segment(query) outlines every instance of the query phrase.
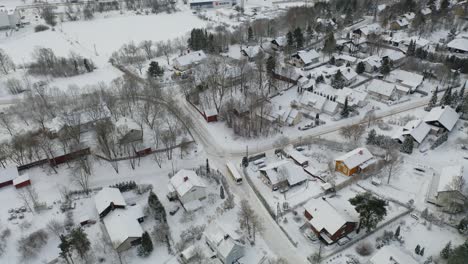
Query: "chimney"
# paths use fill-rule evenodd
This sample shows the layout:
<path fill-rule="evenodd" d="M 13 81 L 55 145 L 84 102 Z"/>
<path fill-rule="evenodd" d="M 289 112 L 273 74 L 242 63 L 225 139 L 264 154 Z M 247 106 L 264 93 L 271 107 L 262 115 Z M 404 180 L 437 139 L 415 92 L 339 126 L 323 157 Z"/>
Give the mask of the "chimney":
<path fill-rule="evenodd" d="M 363 155 L 363 150 L 359 150 L 358 154 L 361 155 Z"/>
<path fill-rule="evenodd" d="M 185 176 L 184 178 L 184 182 L 187 182 L 189 178 L 187 177 L 189 176 Z"/>

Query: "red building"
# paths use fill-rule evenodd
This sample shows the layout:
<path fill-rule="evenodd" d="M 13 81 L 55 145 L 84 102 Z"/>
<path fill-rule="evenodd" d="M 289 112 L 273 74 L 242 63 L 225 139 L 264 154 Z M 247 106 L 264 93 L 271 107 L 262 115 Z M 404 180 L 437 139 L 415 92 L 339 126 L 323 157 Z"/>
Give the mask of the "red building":
<path fill-rule="evenodd" d="M 304 215 L 307 219 L 311 229 L 317 236 L 319 238 L 327 244 L 333 244 L 343 237 L 354 231 L 358 227 L 359 218 L 357 212 L 351 206 L 345 207 L 346 205 L 341 201 L 333 202 L 333 199 L 326 200 L 324 197 L 310 200 L 307 204 L 304 205 L 305 210 Z"/>
<path fill-rule="evenodd" d="M 216 109 L 211 109 L 204 111 L 203 115 L 205 119 L 208 123 L 213 122 L 217 122 L 218 120 L 218 113 Z"/>
<path fill-rule="evenodd" d="M 25 174 L 18 177 L 17 177 L 13 180 L 13 184 L 17 189 L 20 188 L 25 187 L 31 185 L 31 182 L 28 174 Z"/>
<path fill-rule="evenodd" d="M 0 188 L 11 185 L 13 184 L 13 180 L 19 176 L 17 167 L 8 167 L 4 168 L 0 168 Z"/>

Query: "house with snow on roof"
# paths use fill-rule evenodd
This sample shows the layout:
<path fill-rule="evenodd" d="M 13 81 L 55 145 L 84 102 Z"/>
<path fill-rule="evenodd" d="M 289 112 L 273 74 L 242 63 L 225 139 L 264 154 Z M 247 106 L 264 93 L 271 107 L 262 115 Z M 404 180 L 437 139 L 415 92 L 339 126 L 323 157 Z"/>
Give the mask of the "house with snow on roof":
<path fill-rule="evenodd" d="M 380 25 L 375 23 L 376 24 L 372 24 L 366 25 L 357 29 L 353 31 L 354 37 L 362 38 L 366 38 L 371 34 L 380 34 L 382 30 L 381 26 Z"/>
<path fill-rule="evenodd" d="M 199 64 L 203 61 L 207 59 L 207 57 L 203 50 L 199 50 L 201 51 L 192 51 L 186 54 L 181 56 L 174 59 L 173 60 L 173 66 L 176 70 L 181 71 L 185 71 L 191 68 L 195 65 Z"/>
<path fill-rule="evenodd" d="M 197 209 L 201 207 L 201 203 L 200 200 L 206 199 L 206 186 L 203 181 L 194 171 L 182 169 L 175 174 L 171 179 L 168 187 L 170 192 L 167 196 L 171 199 L 178 199 L 182 204 L 187 211 L 192 211 Z"/>
<path fill-rule="evenodd" d="M 253 61 L 257 56 L 260 52 L 263 52 L 263 48 L 262 47 L 257 45 L 258 46 L 248 46 L 244 48 L 241 50 L 241 54 L 242 56 L 250 61 Z"/>
<path fill-rule="evenodd" d="M 350 176 L 356 173 L 361 173 L 359 172 L 364 171 L 372 165 L 377 161 L 370 151 L 366 148 L 357 148 L 335 159 L 335 171 L 341 172 L 343 175 Z"/>
<path fill-rule="evenodd" d="M 436 205 L 443 207 L 443 210 L 447 212 L 454 213 L 461 212 L 465 208 L 468 201 L 468 189 L 465 183 L 468 183 L 468 171 L 461 165 L 457 165 L 453 166 L 449 166 L 442 168 L 437 186 L 436 201 Z"/>
<path fill-rule="evenodd" d="M 290 63 L 295 66 L 301 68 L 307 67 L 317 63 L 319 62 L 319 58 L 320 56 L 314 49 L 307 51 L 303 50 L 299 51 L 291 56 L 291 58 Z"/>
<path fill-rule="evenodd" d="M 397 69 L 390 72 L 389 79 L 393 79 L 398 84 L 402 86 L 406 87 L 410 89 L 410 92 L 413 92 L 423 84 L 424 78 L 423 76 L 415 73 L 403 70 Z"/>
<path fill-rule="evenodd" d="M 365 68 L 365 72 L 370 73 L 372 73 L 378 70 L 381 66 L 382 65 L 380 56 L 372 55 L 360 61 L 364 63 Z"/>
<path fill-rule="evenodd" d="M 94 198 L 96 208 L 100 218 L 104 217 L 112 211 L 116 209 L 124 209 L 127 205 L 119 189 L 117 188 L 105 187 L 97 193 Z"/>
<path fill-rule="evenodd" d="M 377 251 L 377 253 L 369 260 L 368 264 L 419 264 L 419 262 L 414 259 L 411 255 L 411 254 L 404 252 L 399 248 L 398 248 L 394 245 L 386 245 Z"/>
<path fill-rule="evenodd" d="M 210 258 L 217 258 L 224 264 L 229 264 L 238 263 L 237 261 L 244 256 L 245 247 L 240 243 L 240 237 L 231 232 L 227 232 L 219 223 L 215 222 L 210 224 L 204 233 L 205 242 L 212 251 L 214 256 L 210 256 Z"/>
<path fill-rule="evenodd" d="M 398 85 L 377 79 L 373 79 L 372 81 L 367 84 L 366 85 L 368 94 L 378 100 L 389 101 L 395 100 L 396 99 L 400 96 L 404 94 L 408 94 L 409 92 L 409 88 L 408 88 Z"/>
<path fill-rule="evenodd" d="M 275 191 L 281 188 L 288 188 L 300 185 L 307 181 L 307 175 L 301 167 L 296 165 L 289 160 L 283 160 L 269 164 L 265 167 L 259 169 L 261 175 L 265 181 L 267 185 L 271 187 L 273 191 Z"/>
<path fill-rule="evenodd" d="M 13 180 L 19 177 L 19 173 L 17 167 L 15 166 L 11 166 L 3 168 L 1 166 L 0 168 L 0 188 L 8 186 L 13 184 Z"/>
<path fill-rule="evenodd" d="M 466 54 L 464 53 L 468 53 L 468 34 L 464 34 L 466 35 L 458 36 L 447 44 L 447 49 L 452 52 Z"/>
<path fill-rule="evenodd" d="M 290 158 L 295 161 L 295 163 L 303 167 L 308 165 L 308 163 L 309 159 L 300 152 L 295 149 L 294 147 L 290 146 L 284 149 L 284 150 L 288 158 Z"/>
<path fill-rule="evenodd" d="M 307 223 L 315 234 L 324 242 L 329 245 L 334 243 L 351 233 L 358 227 L 359 219 L 359 215 L 351 205 L 349 202 L 334 202 L 333 199 L 327 199 L 324 197 L 310 200 L 304 206 L 304 215 L 308 221 Z"/>
<path fill-rule="evenodd" d="M 281 36 L 276 38 L 271 41 L 271 48 L 276 51 L 281 51 L 287 44 L 287 38 L 285 36 Z"/>
<path fill-rule="evenodd" d="M 425 122 L 430 125 L 433 126 L 433 130 L 437 133 L 448 131 L 452 131 L 459 118 L 459 114 L 455 110 L 449 106 L 441 106 L 432 108 L 430 112 L 425 116 L 424 121 Z"/>
<path fill-rule="evenodd" d="M 139 126 L 136 122 L 129 118 L 121 117 L 116 123 L 115 125 L 120 135 L 119 144 L 122 145 L 127 145 L 143 141 L 143 131 L 140 125 Z"/>
<path fill-rule="evenodd" d="M 141 239 L 144 232 L 139 224 L 143 221 L 144 216 L 143 209 L 141 206 L 134 205 L 125 210 L 116 210 L 106 215 L 102 221 L 104 225 L 114 249 L 119 253 L 129 249 L 133 246 L 139 245 L 141 243 Z"/>
<path fill-rule="evenodd" d="M 431 130 L 431 127 L 426 123 L 421 120 L 416 119 L 418 120 L 412 120 L 410 121 L 396 133 L 393 137 L 396 140 L 400 143 L 403 143 L 406 137 L 410 137 L 414 142 L 416 147 L 418 147 L 424 140 L 429 134 Z"/>
<path fill-rule="evenodd" d="M 338 112 L 339 106 L 337 102 L 330 100 L 323 96 L 308 91 L 304 91 L 300 99 L 301 108 L 318 113 L 324 113 L 330 115 L 334 115 Z"/>

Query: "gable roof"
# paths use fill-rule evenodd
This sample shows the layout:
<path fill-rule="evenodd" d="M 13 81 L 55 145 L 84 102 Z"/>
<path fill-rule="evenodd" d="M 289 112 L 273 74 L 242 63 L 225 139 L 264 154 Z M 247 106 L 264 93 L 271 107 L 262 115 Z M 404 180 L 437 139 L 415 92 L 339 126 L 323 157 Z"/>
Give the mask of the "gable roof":
<path fill-rule="evenodd" d="M 299 51 L 294 55 L 300 58 L 304 63 L 304 64 L 308 64 L 312 63 L 312 61 L 316 59 L 320 56 L 315 50 L 312 49 L 308 51 L 301 50 L 303 51 Z"/>
<path fill-rule="evenodd" d="M 409 122 L 403 128 L 403 135 L 411 135 L 415 141 L 419 142 L 417 143 L 422 143 L 422 142 L 430 132 L 431 128 L 429 125 L 421 120 L 413 120 Z"/>
<path fill-rule="evenodd" d="M 11 181 L 19 176 L 18 170 L 17 167 L 13 166 L 12 166 L 4 168 L 0 167 L 0 183 Z"/>
<path fill-rule="evenodd" d="M 456 38 L 448 43 L 447 46 L 449 48 L 463 51 L 468 52 L 468 39 L 464 38 Z"/>
<path fill-rule="evenodd" d="M 362 60 L 362 62 L 367 63 L 371 66 L 373 67 L 377 67 L 377 68 L 381 67 L 381 58 L 375 55 L 372 55 Z"/>
<path fill-rule="evenodd" d="M 203 60 L 207 58 L 207 57 L 203 50 L 199 50 L 201 51 L 193 51 L 185 55 L 176 58 L 172 61 L 174 62 L 181 66 L 188 66 L 192 64 L 196 64 Z"/>
<path fill-rule="evenodd" d="M 452 108 L 450 106 L 446 106 L 444 107 L 440 106 L 438 107 L 432 108 L 431 110 L 426 116 L 424 120 L 427 123 L 435 122 L 436 121 L 438 122 L 445 128 L 449 131 L 451 131 L 455 125 L 459 118 L 459 114 Z"/>
<path fill-rule="evenodd" d="M 304 208 L 313 218 L 308 222 L 319 232 L 324 229 L 331 235 L 335 234 L 340 228 L 348 222 L 359 222 L 358 218 L 357 213 L 351 206 L 346 206 L 350 208 L 338 208 L 333 205 L 329 201 L 322 198 L 315 198 L 317 199 L 312 199 L 304 205 Z"/>
<path fill-rule="evenodd" d="M 201 178 L 194 172 L 195 171 L 182 169 L 183 170 L 178 171 L 170 180 L 170 182 L 176 192 L 181 196 L 183 196 L 188 192 L 194 187 L 200 187 L 204 188 L 207 186 L 202 182 Z"/>
<path fill-rule="evenodd" d="M 242 53 L 243 51 L 244 55 L 250 58 L 253 58 L 259 54 L 259 52 L 263 49 L 259 46 L 249 46 L 243 49 L 242 48 Z"/>
<path fill-rule="evenodd" d="M 388 245 L 383 247 L 379 250 L 377 252 L 369 261 L 373 264 L 418 264 L 418 262 L 410 255 L 401 251 L 402 250 L 398 248 L 393 245 Z"/>
<path fill-rule="evenodd" d="M 104 187 L 103 189 L 96 194 L 94 198 L 95 202 L 95 205 L 98 212 L 100 214 L 109 207 L 111 203 L 118 206 L 126 206 L 126 203 L 119 189 L 118 188 Z"/>
<path fill-rule="evenodd" d="M 357 148 L 337 158 L 336 161 L 341 161 L 349 168 L 354 168 L 360 165 L 365 163 L 370 160 L 374 158 L 374 157 L 367 148 Z"/>
<path fill-rule="evenodd" d="M 24 174 L 20 176 L 15 178 L 14 180 L 13 178 L 13 185 L 15 186 L 22 183 L 30 180 L 30 178 L 28 174 Z"/>
<path fill-rule="evenodd" d="M 108 233 L 114 249 L 116 249 L 129 238 L 137 238 L 142 237 L 143 231 L 137 219 L 139 219 L 129 210 L 115 210 L 107 215 L 103 220 L 103 222 Z"/>
<path fill-rule="evenodd" d="M 287 38 L 284 36 L 280 36 L 282 37 L 278 37 L 272 40 L 272 43 L 276 44 L 281 47 L 285 46 L 287 43 Z"/>
<path fill-rule="evenodd" d="M 385 82 L 381 80 L 377 79 L 373 79 L 368 85 L 368 91 L 371 92 L 389 97 L 391 97 L 395 91 L 396 87 L 396 85 L 391 83 Z"/>
<path fill-rule="evenodd" d="M 313 93 L 308 91 L 305 91 L 302 96 L 300 100 L 301 104 L 310 106 L 321 111 L 323 108 L 325 104 L 327 99 L 324 97 Z"/>
<path fill-rule="evenodd" d="M 218 222 L 214 222 L 208 226 L 204 233 L 206 239 L 208 243 L 216 247 L 215 249 L 218 253 L 220 255 L 225 259 L 232 251 L 237 250 L 242 250 L 243 246 L 236 242 L 232 234 L 226 231 Z"/>

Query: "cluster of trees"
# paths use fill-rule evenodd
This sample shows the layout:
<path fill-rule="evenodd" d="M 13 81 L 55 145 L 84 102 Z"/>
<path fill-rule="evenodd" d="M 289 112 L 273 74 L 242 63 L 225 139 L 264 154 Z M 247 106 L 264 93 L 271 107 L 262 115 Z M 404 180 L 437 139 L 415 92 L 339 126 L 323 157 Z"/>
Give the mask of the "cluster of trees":
<path fill-rule="evenodd" d="M 360 217 L 359 229 L 363 227 L 369 232 L 373 229 L 375 229 L 378 223 L 383 220 L 387 213 L 387 208 L 386 210 L 387 202 L 374 196 L 371 193 L 367 192 L 362 194 L 359 194 L 349 200 L 352 205 L 355 206 L 355 210 L 359 213 Z"/>
<path fill-rule="evenodd" d="M 238 218 L 240 226 L 240 228 L 246 231 L 249 238 L 251 238 L 253 243 L 255 242 L 255 238 L 257 233 L 261 233 L 263 230 L 263 225 L 260 219 L 253 209 L 251 207 L 248 201 L 246 200 L 241 200 L 240 207 L 238 214 Z"/>
<path fill-rule="evenodd" d="M 18 240 L 18 251 L 21 255 L 22 259 L 27 261 L 29 259 L 36 257 L 39 252 L 46 244 L 49 238 L 49 236 L 45 230 L 41 229 L 23 237 Z"/>
<path fill-rule="evenodd" d="M 415 48 L 414 51 L 410 51 L 407 55 L 410 56 L 435 63 L 441 63 L 445 65 L 450 69 L 459 71 L 461 73 L 468 73 L 468 58 L 459 57 L 454 55 L 447 55 L 437 52 L 431 52 L 425 49 L 421 48 Z"/>
<path fill-rule="evenodd" d="M 461 264 L 465 263 L 468 258 L 468 240 L 462 244 L 455 248 L 453 248 L 451 242 L 448 242 L 445 247 L 444 247 L 440 253 L 441 258 L 447 261 L 448 264 Z"/>
<path fill-rule="evenodd" d="M 36 60 L 28 65 L 28 72 L 33 75 L 50 75 L 54 77 L 68 77 L 94 71 L 95 66 L 92 60 L 82 57 L 82 56 L 72 52 L 68 57 L 57 57 L 51 48 L 36 48 L 33 54 L 33 59 Z"/>
<path fill-rule="evenodd" d="M 7 75 L 10 71 L 15 70 L 16 70 L 16 68 L 14 63 L 10 56 L 2 49 L 0 47 L 0 73 Z"/>
<path fill-rule="evenodd" d="M 246 29 L 242 27 L 233 32 L 229 32 L 224 26 L 220 26 L 215 29 L 215 32 L 209 32 L 205 29 L 197 28 L 192 29 L 190 36 L 187 42 L 189 48 L 196 51 L 198 50 L 202 50 L 209 53 L 218 54 L 221 52 L 224 52 L 228 50 L 230 44 L 236 44 L 244 42 L 244 38 L 242 35 L 243 30 L 247 30 L 248 33 L 247 40 L 252 41 L 253 39 L 253 32 L 251 26 Z"/>
<path fill-rule="evenodd" d="M 60 242 L 58 247 L 60 250 L 59 256 L 65 260 L 67 264 L 74 263 L 73 256 L 75 252 L 79 256 L 81 260 L 86 260 L 88 253 L 91 248 L 91 243 L 88 238 L 87 234 L 85 233 L 83 229 L 78 227 L 71 230 L 69 234 L 65 235 L 64 234 L 60 235 Z"/>
<path fill-rule="evenodd" d="M 305 38 L 301 28 L 300 27 L 296 27 L 293 31 L 288 31 L 288 33 L 286 35 L 288 48 L 294 48 L 297 50 L 303 48 L 303 47 L 305 43 Z M 311 30 L 310 26 L 309 29 Z"/>

